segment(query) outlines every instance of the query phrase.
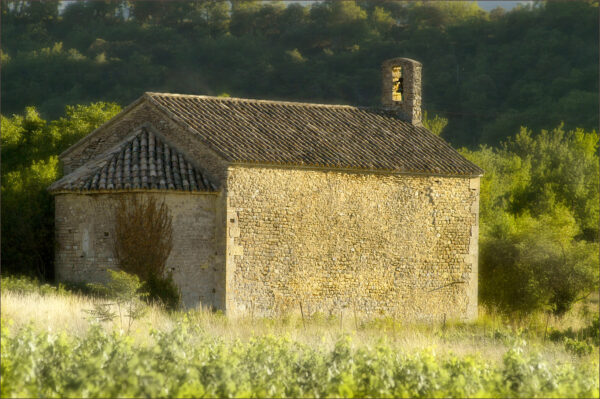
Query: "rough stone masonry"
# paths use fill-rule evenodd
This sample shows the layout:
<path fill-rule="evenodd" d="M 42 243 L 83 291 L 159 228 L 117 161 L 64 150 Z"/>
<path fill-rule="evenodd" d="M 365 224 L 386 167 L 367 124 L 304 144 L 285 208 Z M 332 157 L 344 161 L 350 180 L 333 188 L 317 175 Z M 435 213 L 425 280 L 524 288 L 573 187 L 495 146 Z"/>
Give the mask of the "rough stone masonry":
<path fill-rule="evenodd" d="M 340 311 L 345 308 L 375 315 L 389 315 L 413 318 L 450 317 L 475 317 L 477 308 L 477 212 L 479 179 L 451 178 L 254 167 L 230 168 L 228 182 L 228 230 L 233 250 L 227 272 L 231 279 L 228 307 L 237 311 L 253 311 L 262 314 L 278 311 L 298 310 L 299 302 L 309 311 Z"/>
<path fill-rule="evenodd" d="M 114 206 L 121 196 L 154 196 L 167 204 L 173 216 L 174 248 L 166 264 L 174 273 L 186 306 L 220 309 L 229 314 L 278 315 L 286 312 L 337 313 L 348 310 L 373 316 L 392 316 L 406 319 L 475 318 L 477 314 L 477 260 L 479 181 L 482 171 L 421 125 L 421 64 L 399 57 L 382 63 L 382 108 L 372 108 L 157 93 L 146 93 L 117 116 L 61 154 L 66 175 L 49 188 L 56 198 L 56 270 L 60 280 L 95 281 L 106 279 L 105 268 L 118 268 L 112 252 Z"/>

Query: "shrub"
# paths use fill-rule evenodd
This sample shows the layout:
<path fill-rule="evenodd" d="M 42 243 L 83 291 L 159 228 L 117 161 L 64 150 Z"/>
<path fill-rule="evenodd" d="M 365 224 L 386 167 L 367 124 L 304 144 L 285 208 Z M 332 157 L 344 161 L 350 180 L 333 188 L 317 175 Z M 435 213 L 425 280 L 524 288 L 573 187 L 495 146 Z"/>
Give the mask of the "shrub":
<path fill-rule="evenodd" d="M 117 203 L 115 215 L 115 229 L 114 252 L 121 269 L 139 276 L 143 281 L 147 281 L 150 277 L 164 277 L 166 261 L 172 249 L 172 221 L 170 213 L 165 203 L 157 203 L 156 199 L 152 196 L 145 198 L 135 195 L 121 197 Z"/>
<path fill-rule="evenodd" d="M 565 337 L 564 340 L 565 349 L 570 352 L 578 356 L 582 356 L 591 354 L 593 350 L 593 346 L 585 341 L 581 341 L 571 338 Z"/>
<path fill-rule="evenodd" d="M 46 283 L 42 283 L 37 279 L 25 276 L 2 276 L 1 285 L 2 290 L 5 290 L 17 293 L 24 294 L 36 293 L 40 295 L 59 294 L 65 294 L 66 290 L 62 284 L 57 287 Z"/>
<path fill-rule="evenodd" d="M 574 303 L 588 295 L 597 286 L 598 272 L 597 244 L 573 240 L 578 230 L 572 215 L 563 207 L 557 207 L 554 213 L 536 218 L 525 215 L 514 217 L 506 214 L 496 222 L 487 237 L 483 238 L 480 247 L 480 297 L 482 302 L 504 313 L 523 316 L 538 311 L 550 311 L 556 315 L 561 315 L 568 311 Z"/>
<path fill-rule="evenodd" d="M 600 345 L 600 325 L 598 315 L 595 317 L 588 326 L 584 327 L 577 331 L 572 329 L 571 327 L 562 331 L 551 328 L 548 335 L 550 340 L 556 342 L 564 342 L 567 350 L 574 353 L 578 354 L 583 351 L 588 351 L 588 345 L 590 352 L 593 345 L 598 346 Z M 581 345 L 576 342 L 581 342 L 587 345 Z"/>
<path fill-rule="evenodd" d="M 180 303 L 180 293 L 170 273 L 165 273 L 166 261 L 172 249 L 173 244 L 172 233 L 172 218 L 165 202 L 158 203 L 153 196 L 145 198 L 134 195 L 120 198 L 115 211 L 115 230 L 114 251 L 116 259 L 123 270 L 136 275 L 144 282 L 149 294 L 149 299 L 163 303 L 167 309 L 176 309 Z"/>
<path fill-rule="evenodd" d="M 593 320 L 592 318 L 591 324 L 585 328 L 584 327 L 583 332 L 584 336 L 589 337 L 593 343 L 595 343 L 596 346 L 600 346 L 600 318 L 598 314 L 597 314 Z"/>
<path fill-rule="evenodd" d="M 557 330 L 559 329 L 550 328 L 548 335 L 548 337 L 551 341 L 555 342 L 559 342 L 565 338 L 574 338 L 576 334 L 572 329 L 570 326 L 567 330 L 563 331 Z"/>
<path fill-rule="evenodd" d="M 144 285 L 149 294 L 148 299 L 151 301 L 156 301 L 162 304 L 166 309 L 175 310 L 181 305 L 181 294 L 170 272 L 165 278 L 158 278 L 155 276 L 150 276 Z"/>
<path fill-rule="evenodd" d="M 561 124 L 556 129 L 535 134 L 525 128 L 498 148 L 482 147 L 476 151 L 462 150 L 463 155 L 483 168 L 486 172 L 481 181 L 480 207 L 481 225 L 479 275 L 480 302 L 511 316 L 524 316 L 540 310 L 549 311 L 557 315 L 563 314 L 577 301 L 597 289 L 598 275 L 598 235 L 599 189 L 598 136 L 596 132 L 584 132 L 581 128 L 567 133 Z"/>
<path fill-rule="evenodd" d="M 127 331 L 128 333 L 134 320 L 141 318 L 146 313 L 146 308 L 141 299 L 148 295 L 143 289 L 143 285 L 137 276 L 122 271 L 108 270 L 110 278 L 108 283 L 104 284 L 90 283 L 90 287 L 111 300 L 107 302 L 99 302 L 94 304 L 94 309 L 87 312 L 99 321 L 112 321 L 119 315 L 121 327 L 123 330 L 123 315 L 127 320 Z M 116 307 L 118 314 L 112 310 Z"/>

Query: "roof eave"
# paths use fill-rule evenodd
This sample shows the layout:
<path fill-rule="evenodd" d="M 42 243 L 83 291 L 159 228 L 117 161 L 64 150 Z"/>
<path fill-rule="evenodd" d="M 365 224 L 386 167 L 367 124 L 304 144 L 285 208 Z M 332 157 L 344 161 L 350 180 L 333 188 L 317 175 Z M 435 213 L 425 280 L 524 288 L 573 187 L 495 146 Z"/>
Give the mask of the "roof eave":
<path fill-rule="evenodd" d="M 419 171 L 411 171 L 392 169 L 385 169 L 353 167 L 340 167 L 320 165 L 293 164 L 281 163 L 272 163 L 245 161 L 236 161 L 234 162 L 230 162 L 230 166 L 253 167 L 275 168 L 296 169 L 302 169 L 328 171 L 335 171 L 357 173 L 384 174 L 399 175 L 427 176 L 438 177 L 469 178 L 483 177 L 483 171 L 475 173 L 446 173 Z"/>
<path fill-rule="evenodd" d="M 52 190 L 48 187 L 48 191 L 51 195 L 68 194 L 90 195 L 103 194 L 110 194 L 133 193 L 147 193 L 170 194 L 180 194 L 203 195 L 220 195 L 220 190 L 212 191 L 206 191 L 196 190 L 192 191 L 188 190 L 153 189 L 108 189 L 88 190 L 66 189 L 58 189 Z"/>

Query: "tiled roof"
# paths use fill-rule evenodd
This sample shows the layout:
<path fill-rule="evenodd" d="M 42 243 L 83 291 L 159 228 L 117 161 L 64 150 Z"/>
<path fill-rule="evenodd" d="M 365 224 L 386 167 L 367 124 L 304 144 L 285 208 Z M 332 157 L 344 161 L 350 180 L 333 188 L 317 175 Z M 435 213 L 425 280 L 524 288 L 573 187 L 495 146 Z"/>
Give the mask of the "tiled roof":
<path fill-rule="evenodd" d="M 192 129 L 210 147 L 230 162 L 312 166 L 340 168 L 382 170 L 399 172 L 452 175 L 482 175 L 483 171 L 462 156 L 443 140 L 426 129 L 401 120 L 389 112 L 351 106 L 314 104 L 171 94 L 146 93 L 146 98 L 184 125 Z"/>
<path fill-rule="evenodd" d="M 199 170 L 178 151 L 163 141 L 148 129 L 141 127 L 127 140 L 114 150 L 92 163 L 84 166 L 54 183 L 48 190 L 53 192 L 60 191 L 137 190 L 135 189 L 149 190 L 208 191 L 215 191 L 214 185 L 205 178 Z"/>

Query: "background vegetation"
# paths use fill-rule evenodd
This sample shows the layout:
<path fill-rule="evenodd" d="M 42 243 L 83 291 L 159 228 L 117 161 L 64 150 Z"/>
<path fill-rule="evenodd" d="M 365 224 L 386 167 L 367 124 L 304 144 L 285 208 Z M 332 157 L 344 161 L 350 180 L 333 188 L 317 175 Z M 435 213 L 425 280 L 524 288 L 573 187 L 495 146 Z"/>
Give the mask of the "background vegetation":
<path fill-rule="evenodd" d="M 146 91 L 218 95 L 226 92 L 233 96 L 378 106 L 380 95 L 380 65 L 384 59 L 405 55 L 423 62 L 423 108 L 449 120 L 443 136 L 456 146 L 485 144 L 496 145 L 525 126 L 535 131 L 554 128 L 564 121 L 566 130 L 578 127 L 590 130 L 598 127 L 598 4 L 592 1 L 547 2 L 531 8 L 519 7 L 508 12 L 498 9 L 488 13 L 477 6 L 453 2 L 325 1 L 308 4 L 238 0 L 228 1 L 113 1 L 70 2 L 62 11 L 57 1 L 2 1 L 2 114 L 22 113 L 26 106 L 36 106 L 46 120 L 59 118 L 66 105 L 105 101 L 126 105 Z"/>
<path fill-rule="evenodd" d="M 524 128 L 497 148 L 483 146 L 473 151 L 462 149 L 461 153 L 487 171 L 481 181 L 480 215 L 479 296 L 482 303 L 513 316 L 522 316 L 537 311 L 546 311 L 558 315 L 565 313 L 575 302 L 584 298 L 598 288 L 599 268 L 598 252 L 599 183 L 598 133 L 580 130 L 565 132 L 562 125 L 550 131 L 543 130 L 536 135 Z"/>
<path fill-rule="evenodd" d="M 481 187 L 480 290 L 482 302 L 504 313 L 522 316 L 538 310 L 560 315 L 598 286 L 598 140 L 598 4 L 590 1 L 555 2 L 486 13 L 475 4 L 403 2 L 318 2 L 309 5 L 251 1 L 158 1 L 146 2 L 106 1 L 70 2 L 65 8 L 55 1 L 3 1 L 2 6 L 2 267 L 5 272 L 34 275 L 46 279 L 53 279 L 53 203 L 45 188 L 62 174 L 56 156 L 147 90 L 371 105 L 379 104 L 381 61 L 403 55 L 423 62 L 424 108 L 427 113 L 426 125 L 449 141 L 486 171 Z"/>
<path fill-rule="evenodd" d="M 139 281 L 120 272 L 110 285 L 118 285 L 112 293 L 124 316 L 106 317 L 106 298 L 77 295 L 65 288 L 39 284 L 27 279 L 2 277 L 1 397 L 445 397 L 598 397 L 598 314 L 581 307 L 559 320 L 552 319 L 548 326 L 543 318 L 531 318 L 524 324 L 507 327 L 501 319 L 481 313 L 477 323 L 402 324 L 394 319 L 358 319 L 315 314 L 308 318 L 291 315 L 270 319 L 246 317 L 233 318 L 200 309 L 182 313 L 145 305 L 131 296 L 139 286 Z"/>

